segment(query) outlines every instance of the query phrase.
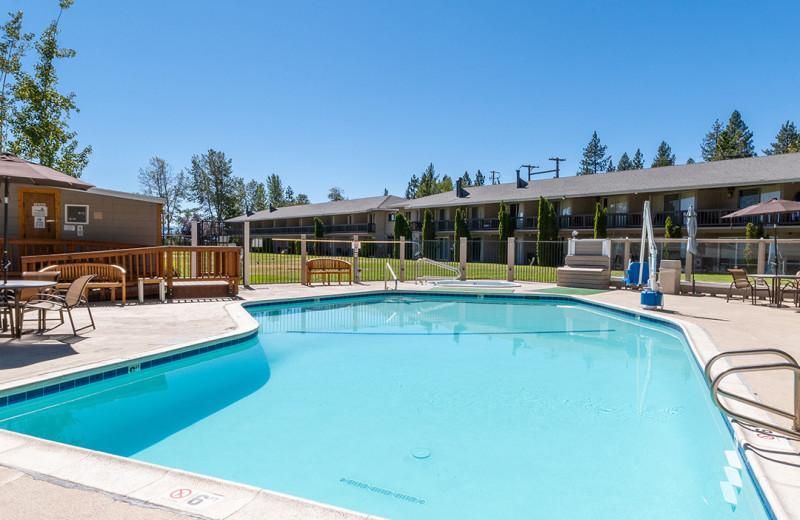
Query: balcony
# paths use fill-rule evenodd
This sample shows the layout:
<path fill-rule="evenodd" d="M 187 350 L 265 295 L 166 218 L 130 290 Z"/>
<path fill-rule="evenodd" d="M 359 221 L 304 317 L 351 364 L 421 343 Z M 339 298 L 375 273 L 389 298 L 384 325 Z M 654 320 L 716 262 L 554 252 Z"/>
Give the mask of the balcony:
<path fill-rule="evenodd" d="M 765 226 L 772 226 L 775 216 L 754 217 L 731 219 L 722 219 L 721 217 L 734 211 L 730 209 L 697 210 L 698 227 L 743 227 L 749 222 L 757 222 L 761 219 Z M 633 212 L 631 213 L 607 213 L 607 229 L 641 229 L 643 222 L 643 212 Z M 567 215 L 558 216 L 558 229 L 594 229 L 594 213 L 589 214 Z M 679 225 L 685 228 L 685 212 L 662 211 L 652 212 L 653 228 L 663 228 L 666 224 L 666 218 L 671 218 L 673 225 Z M 483 231 L 497 231 L 499 227 L 499 219 L 494 218 L 486 219 L 468 219 L 467 224 L 470 232 Z M 538 216 L 516 218 L 516 230 L 529 231 L 536 231 L 538 224 Z M 777 226 L 800 226 L 800 213 L 777 215 Z M 455 222 L 451 220 L 436 220 L 434 224 L 436 232 L 453 232 L 455 227 Z M 421 230 L 422 222 L 414 222 L 414 229 Z"/>
<path fill-rule="evenodd" d="M 314 226 L 285 226 L 280 227 L 254 228 L 250 230 L 251 235 L 263 236 L 276 235 L 297 235 L 304 234 L 313 236 L 314 232 Z M 324 234 L 354 233 L 375 233 L 375 223 L 360 223 L 358 224 L 336 224 L 324 226 Z"/>

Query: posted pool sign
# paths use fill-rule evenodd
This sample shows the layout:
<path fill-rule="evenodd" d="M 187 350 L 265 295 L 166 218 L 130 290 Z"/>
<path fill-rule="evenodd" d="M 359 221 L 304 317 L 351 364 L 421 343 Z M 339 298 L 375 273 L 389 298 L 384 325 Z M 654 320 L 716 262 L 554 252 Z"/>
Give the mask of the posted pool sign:
<path fill-rule="evenodd" d="M 183 504 L 195 508 L 202 508 L 218 502 L 224 498 L 223 496 L 188 487 L 177 487 L 170 490 L 167 494 L 161 497 L 174 503 Z"/>

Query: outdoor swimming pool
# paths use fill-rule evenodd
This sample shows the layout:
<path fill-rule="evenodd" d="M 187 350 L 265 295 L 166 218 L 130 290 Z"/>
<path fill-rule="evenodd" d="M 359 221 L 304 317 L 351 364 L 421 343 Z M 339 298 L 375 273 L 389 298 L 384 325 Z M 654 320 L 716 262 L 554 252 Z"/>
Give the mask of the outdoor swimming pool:
<path fill-rule="evenodd" d="M 737 449 L 680 331 L 652 321 L 563 298 L 514 298 L 491 295 L 400 294 L 250 306 L 249 310 L 260 323 L 259 339 L 183 356 L 57 391 L 0 407 L 0 427 L 37 436 L 249 484 L 394 519 L 499 518 L 768 518 L 747 472 L 736 470 Z"/>

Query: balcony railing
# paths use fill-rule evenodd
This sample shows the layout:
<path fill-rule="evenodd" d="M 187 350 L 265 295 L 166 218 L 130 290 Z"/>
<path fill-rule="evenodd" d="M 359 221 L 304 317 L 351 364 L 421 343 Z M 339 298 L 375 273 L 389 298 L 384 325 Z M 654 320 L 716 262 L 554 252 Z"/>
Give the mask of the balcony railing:
<path fill-rule="evenodd" d="M 302 234 L 313 235 L 314 231 L 314 226 L 285 226 L 283 227 L 252 228 L 250 231 L 251 235 L 298 235 Z M 359 223 L 357 224 L 343 224 L 325 225 L 324 230 L 325 234 L 343 233 L 373 233 L 375 230 L 375 223 Z"/>
<path fill-rule="evenodd" d="M 765 226 L 773 224 L 773 220 L 777 217 L 777 226 L 800 226 L 800 213 L 787 214 L 731 219 L 720 218 L 736 210 L 730 209 L 697 210 L 698 227 L 743 227 L 749 222 L 757 222 L 761 220 Z M 640 229 L 642 225 L 642 212 L 631 212 L 629 213 L 607 213 L 607 229 Z M 567 215 L 558 216 L 558 229 L 592 229 L 594 225 L 594 213 L 589 214 Z M 667 217 L 671 218 L 673 225 L 686 226 L 685 212 L 666 211 L 652 212 L 653 224 L 655 228 L 665 227 Z M 499 227 L 499 218 L 485 218 L 483 219 L 468 219 L 467 223 L 470 231 L 497 231 Z M 516 218 L 516 230 L 537 230 L 538 216 Z M 437 232 L 443 232 L 454 231 L 455 225 L 454 220 L 435 220 L 434 225 Z M 412 224 L 414 229 L 421 230 L 422 223 L 415 220 Z"/>

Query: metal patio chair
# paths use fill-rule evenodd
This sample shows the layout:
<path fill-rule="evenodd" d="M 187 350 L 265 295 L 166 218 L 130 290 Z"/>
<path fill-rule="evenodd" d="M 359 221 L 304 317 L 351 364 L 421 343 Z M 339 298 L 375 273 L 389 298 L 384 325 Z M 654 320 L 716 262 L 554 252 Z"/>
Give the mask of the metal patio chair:
<path fill-rule="evenodd" d="M 751 283 L 745 270 L 743 269 L 728 269 L 733 278 L 733 281 L 729 287 L 726 302 L 730 300 L 734 288 L 739 289 L 746 289 L 751 299 L 751 303 L 755 306 L 758 292 L 759 291 L 767 290 L 768 299 L 771 299 L 771 287 L 762 279 L 756 278 L 755 283 Z M 747 296 L 747 292 L 743 296 L 743 302 Z"/>
<path fill-rule="evenodd" d="M 50 293 L 41 293 L 31 296 L 24 305 L 22 309 L 23 313 L 31 311 L 38 311 L 39 315 L 39 330 L 44 330 L 46 322 L 46 313 L 49 311 L 58 311 L 62 316 L 62 324 L 63 322 L 63 312 L 66 311 L 70 321 L 74 333 L 77 337 L 77 331 L 88 327 L 90 325 L 76 329 L 71 312 L 74 308 L 80 307 L 83 303 L 88 311 L 92 328 L 96 329 L 88 302 L 84 294 L 86 287 L 92 278 L 96 276 L 92 274 L 80 277 L 71 283 L 64 294 Z"/>

